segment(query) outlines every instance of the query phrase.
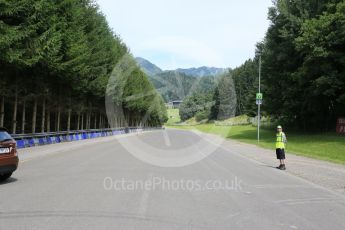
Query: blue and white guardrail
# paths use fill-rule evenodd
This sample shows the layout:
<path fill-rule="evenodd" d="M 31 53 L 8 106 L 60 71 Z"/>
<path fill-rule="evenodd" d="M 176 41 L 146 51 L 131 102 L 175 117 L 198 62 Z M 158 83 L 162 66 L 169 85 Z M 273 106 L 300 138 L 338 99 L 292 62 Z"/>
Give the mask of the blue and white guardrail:
<path fill-rule="evenodd" d="M 77 131 L 50 132 L 50 133 L 25 134 L 12 134 L 12 136 L 15 140 L 17 144 L 17 148 L 24 148 L 52 144 L 64 142 L 78 141 L 81 140 L 90 139 L 108 136 L 121 135 L 119 134 L 134 133 L 158 129 L 162 128 L 146 128 L 130 127 L 128 128 L 104 129 L 81 130 Z"/>

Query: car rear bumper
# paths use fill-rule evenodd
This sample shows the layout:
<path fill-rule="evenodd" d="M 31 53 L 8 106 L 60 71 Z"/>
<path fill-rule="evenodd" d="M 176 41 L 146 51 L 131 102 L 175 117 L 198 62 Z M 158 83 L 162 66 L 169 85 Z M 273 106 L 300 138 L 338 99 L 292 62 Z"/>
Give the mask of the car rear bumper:
<path fill-rule="evenodd" d="M 18 166 L 18 162 L 19 160 L 17 156 L 11 156 L 4 158 L 0 158 L 0 174 L 6 173 L 10 173 L 15 171 L 16 170 Z"/>

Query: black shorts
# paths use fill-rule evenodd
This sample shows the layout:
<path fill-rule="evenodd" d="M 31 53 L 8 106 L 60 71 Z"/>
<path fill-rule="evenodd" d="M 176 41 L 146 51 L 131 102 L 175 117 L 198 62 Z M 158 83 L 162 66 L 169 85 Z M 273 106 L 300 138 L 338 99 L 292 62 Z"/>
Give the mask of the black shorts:
<path fill-rule="evenodd" d="M 277 159 L 281 159 L 279 160 L 285 159 L 285 149 L 281 149 L 279 148 L 277 149 L 276 150 L 276 155 Z"/>

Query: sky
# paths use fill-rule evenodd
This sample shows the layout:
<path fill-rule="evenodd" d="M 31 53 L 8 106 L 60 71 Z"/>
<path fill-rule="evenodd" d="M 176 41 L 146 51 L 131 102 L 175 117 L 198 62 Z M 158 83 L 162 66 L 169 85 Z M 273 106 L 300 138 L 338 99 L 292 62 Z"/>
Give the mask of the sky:
<path fill-rule="evenodd" d="M 234 68 L 241 65 L 247 59 L 254 57 L 256 43 L 263 40 L 269 24 L 267 17 L 268 9 L 272 4 L 272 0 L 146 0 L 96 0 L 101 10 L 105 15 L 111 28 L 126 44 L 134 56 L 144 58 L 165 70 L 205 66 L 213 67 Z"/>

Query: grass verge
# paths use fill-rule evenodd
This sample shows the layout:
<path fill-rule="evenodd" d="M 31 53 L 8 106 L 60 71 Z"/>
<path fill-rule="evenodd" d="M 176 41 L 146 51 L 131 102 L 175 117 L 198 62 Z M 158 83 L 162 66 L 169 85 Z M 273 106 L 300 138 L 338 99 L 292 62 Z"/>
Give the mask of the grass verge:
<path fill-rule="evenodd" d="M 167 123 L 165 124 L 170 125 L 175 124 L 180 122 L 181 120 L 179 114 L 179 109 L 167 109 L 168 119 Z"/>
<path fill-rule="evenodd" d="M 312 158 L 324 160 L 336 163 L 345 164 L 345 137 L 331 133 L 313 134 L 307 134 L 292 132 L 287 131 L 289 130 L 284 130 L 287 136 L 288 141 L 286 149 L 288 153 L 291 153 Z M 214 124 L 199 124 L 201 125 L 189 126 L 168 126 L 181 129 L 195 129 L 204 132 L 219 135 L 225 138 L 231 138 L 239 141 L 256 145 L 273 150 L 275 147 L 275 130 L 265 128 L 261 129 L 260 136 L 260 143 L 257 142 L 257 128 L 250 125 L 236 126 L 217 126 Z"/>

